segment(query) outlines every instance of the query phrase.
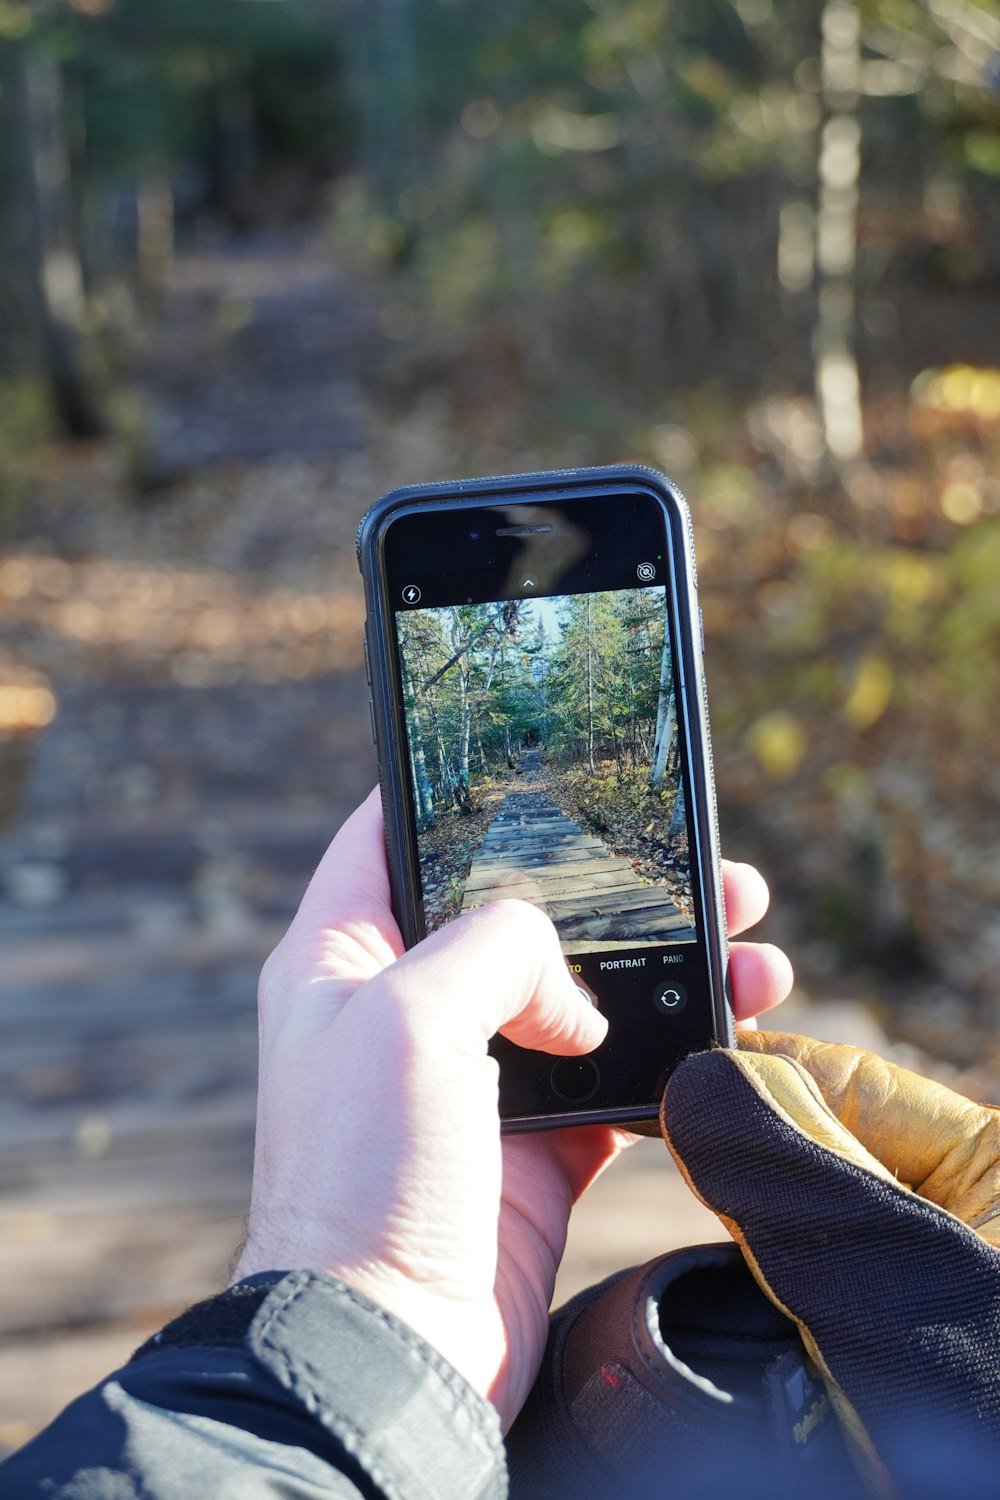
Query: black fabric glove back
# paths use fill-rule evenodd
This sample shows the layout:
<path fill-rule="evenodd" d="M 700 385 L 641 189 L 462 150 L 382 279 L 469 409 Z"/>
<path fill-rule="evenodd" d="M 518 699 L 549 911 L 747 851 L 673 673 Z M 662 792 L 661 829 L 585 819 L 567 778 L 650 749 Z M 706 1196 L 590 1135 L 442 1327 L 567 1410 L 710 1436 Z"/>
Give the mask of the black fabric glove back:
<path fill-rule="evenodd" d="M 775 1033 L 748 1033 L 738 1052 L 720 1050 L 689 1057 L 671 1077 L 661 1117 L 668 1144 L 693 1190 L 729 1227 L 760 1287 L 798 1327 L 826 1387 L 872 1493 L 916 1498 L 1000 1496 L 1000 1199 L 1000 1115 L 861 1050 Z"/>

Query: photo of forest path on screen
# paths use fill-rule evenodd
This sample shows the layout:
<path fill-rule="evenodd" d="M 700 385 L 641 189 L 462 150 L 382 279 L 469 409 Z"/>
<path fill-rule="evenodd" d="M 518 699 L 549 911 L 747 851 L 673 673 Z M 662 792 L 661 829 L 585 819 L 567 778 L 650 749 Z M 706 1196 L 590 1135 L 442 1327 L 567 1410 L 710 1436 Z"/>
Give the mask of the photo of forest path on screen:
<path fill-rule="evenodd" d="M 498 897 L 517 897 L 541 906 L 554 922 L 565 953 L 695 941 L 686 818 L 677 739 L 677 712 L 663 588 L 637 589 L 418 610 L 397 613 L 413 794 L 427 930 Z"/>

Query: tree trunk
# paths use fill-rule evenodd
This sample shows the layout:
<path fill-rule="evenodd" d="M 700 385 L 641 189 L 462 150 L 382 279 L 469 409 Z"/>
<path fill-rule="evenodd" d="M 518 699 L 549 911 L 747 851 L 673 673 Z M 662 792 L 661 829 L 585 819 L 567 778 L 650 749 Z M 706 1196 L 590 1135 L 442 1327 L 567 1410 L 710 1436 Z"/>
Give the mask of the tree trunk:
<path fill-rule="evenodd" d="M 621 741 L 616 728 L 613 706 L 609 712 L 609 723 L 618 777 L 620 782 L 624 772 L 624 762 Z"/>
<path fill-rule="evenodd" d="M 84 280 L 76 238 L 70 184 L 69 156 L 65 138 L 62 76 L 58 62 L 29 45 L 20 46 L 20 120 L 33 260 L 33 273 L 44 363 L 57 417 L 66 434 L 84 440 L 100 436 L 104 429 L 97 401 L 82 370 L 80 349 L 85 308 Z"/>
<path fill-rule="evenodd" d="M 458 767 L 459 780 L 467 790 L 469 785 L 469 758 L 471 727 L 471 703 L 468 676 L 464 673 L 460 673 L 460 725 Z"/>
<path fill-rule="evenodd" d="M 435 824 L 434 800 L 426 764 L 422 716 L 417 701 L 412 674 L 400 651 L 400 657 L 405 693 L 409 703 L 407 714 L 409 736 L 418 826 L 422 832 Z"/>
<path fill-rule="evenodd" d="M 167 172 L 149 172 L 142 179 L 138 187 L 136 249 L 138 282 L 143 291 L 159 297 L 166 289 L 169 283 L 174 250 L 174 203 L 172 186 Z"/>
<path fill-rule="evenodd" d="M 589 770 L 593 775 L 595 771 L 594 748 L 594 710 L 593 687 L 593 652 L 592 629 L 592 597 L 588 594 L 587 599 L 587 761 Z"/>
<path fill-rule="evenodd" d="M 820 137 L 818 213 L 817 217 L 818 315 L 814 338 L 815 383 L 826 449 L 838 470 L 854 468 L 864 455 L 859 371 L 854 347 L 855 277 L 860 165 L 861 130 L 858 106 L 861 75 L 861 20 L 856 0 L 827 0 L 822 13 L 822 81 L 826 117 Z"/>
<path fill-rule="evenodd" d="M 349 72 L 353 80 L 353 93 L 360 126 L 360 162 L 365 178 L 373 183 L 380 207 L 395 213 L 400 193 L 407 184 L 419 180 L 417 135 L 413 101 L 416 44 L 412 0 L 369 0 L 369 4 L 344 7 L 342 24 L 348 50 Z"/>
<path fill-rule="evenodd" d="M 676 726 L 676 710 L 669 636 L 665 633 L 659 680 L 657 717 L 649 784 L 652 790 L 659 790 L 662 785 Z"/>
<path fill-rule="evenodd" d="M 443 798 L 448 798 L 453 779 L 452 769 L 435 707 L 431 705 L 431 718 L 434 731 L 438 755 L 439 773 Z"/>
<path fill-rule="evenodd" d="M 415 814 L 416 828 L 418 833 L 424 832 L 426 827 L 423 817 L 420 794 L 414 758 L 412 752 L 409 759 L 410 769 L 411 792 Z"/>
<path fill-rule="evenodd" d="M 415 642 L 414 665 L 410 673 L 410 687 L 415 699 L 419 695 L 422 706 L 426 707 L 430 721 L 438 757 L 438 766 L 441 798 L 445 803 L 449 798 L 453 777 L 441 727 L 436 695 L 433 688 L 418 688 L 417 684 L 425 680 L 427 672 L 426 647 Z"/>
<path fill-rule="evenodd" d="M 235 229 L 244 229 L 250 226 L 254 214 L 258 155 L 256 108 L 252 92 L 244 79 L 236 76 L 224 76 L 219 82 L 215 102 L 211 197 L 213 204 L 221 210 Z"/>
<path fill-rule="evenodd" d="M 679 782 L 668 833 L 668 837 L 672 839 L 686 830 L 687 825 L 686 816 L 686 803 L 683 778 Z"/>

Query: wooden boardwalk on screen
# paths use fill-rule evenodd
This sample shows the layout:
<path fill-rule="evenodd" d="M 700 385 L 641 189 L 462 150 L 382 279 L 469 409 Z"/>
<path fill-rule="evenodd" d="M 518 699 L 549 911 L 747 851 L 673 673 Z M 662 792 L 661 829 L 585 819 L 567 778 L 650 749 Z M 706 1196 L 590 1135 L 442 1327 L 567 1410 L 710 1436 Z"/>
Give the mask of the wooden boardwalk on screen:
<path fill-rule="evenodd" d="M 627 860 L 612 854 L 598 837 L 586 832 L 559 810 L 546 792 L 526 789 L 508 793 L 474 857 L 465 889 L 462 911 L 471 910 L 491 900 L 514 897 L 539 905 L 549 914 L 565 947 L 690 941 L 696 936 L 692 925 L 661 886 L 644 885 Z"/>

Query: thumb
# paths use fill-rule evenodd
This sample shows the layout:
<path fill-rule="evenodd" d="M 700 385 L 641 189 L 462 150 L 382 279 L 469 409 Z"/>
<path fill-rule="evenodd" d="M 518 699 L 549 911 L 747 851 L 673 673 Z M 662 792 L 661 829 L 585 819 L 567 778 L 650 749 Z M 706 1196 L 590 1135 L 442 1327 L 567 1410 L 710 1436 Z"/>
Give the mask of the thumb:
<path fill-rule="evenodd" d="M 879 1493 L 925 1494 L 930 1457 L 996 1463 L 1000 1437 L 1000 1254 L 951 1213 L 911 1192 L 851 1134 L 826 1104 L 812 1076 L 789 1057 L 719 1050 L 690 1057 L 676 1070 L 667 1087 L 660 1119 L 668 1145 L 693 1190 L 729 1228 L 763 1290 L 796 1324 L 821 1374 L 861 1467 Z"/>
<path fill-rule="evenodd" d="M 595 1049 L 607 1035 L 607 1021 L 582 996 L 570 978 L 554 927 L 544 913 L 521 900 L 496 900 L 445 925 L 408 952 L 382 974 L 381 987 L 388 993 L 404 993 L 415 1027 L 447 1034 L 450 1045 L 480 1050 L 498 1030 L 519 1046 L 560 1054 L 577 1054 Z"/>

